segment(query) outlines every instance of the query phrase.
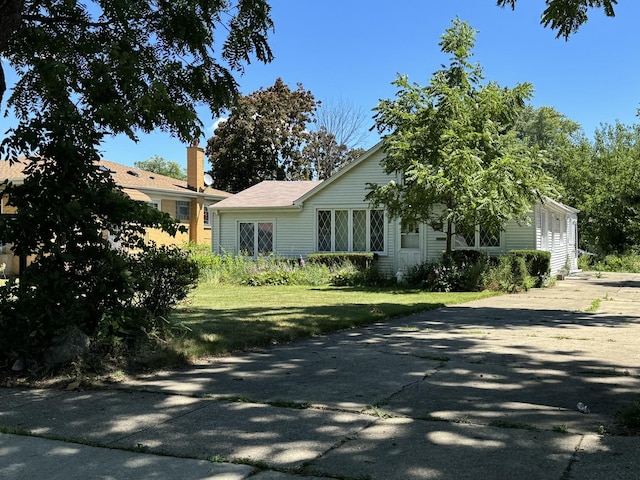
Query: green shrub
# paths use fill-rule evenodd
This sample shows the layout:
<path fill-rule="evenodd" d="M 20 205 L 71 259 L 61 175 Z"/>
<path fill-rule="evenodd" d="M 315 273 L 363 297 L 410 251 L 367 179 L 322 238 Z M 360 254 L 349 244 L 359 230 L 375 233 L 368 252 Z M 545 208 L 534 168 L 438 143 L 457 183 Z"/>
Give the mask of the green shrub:
<path fill-rule="evenodd" d="M 307 256 L 307 263 L 314 264 L 322 264 L 331 268 L 343 265 L 349 263 L 362 270 L 372 267 L 377 257 L 374 253 L 357 252 L 359 253 L 315 253 Z"/>
<path fill-rule="evenodd" d="M 136 308 L 143 308 L 152 318 L 164 317 L 181 301 L 185 299 L 191 289 L 195 287 L 199 274 L 199 266 L 187 253 L 176 247 L 163 246 L 153 248 L 141 255 L 132 257 L 130 267 L 134 281 L 133 285 L 136 293 L 133 299 L 132 306 Z"/>
<path fill-rule="evenodd" d="M 547 251 L 529 250 L 514 250 L 508 253 L 509 255 L 523 258 L 525 263 L 526 268 L 528 275 L 534 278 L 536 287 L 540 287 L 544 285 L 545 281 L 548 277 L 550 271 L 551 253 Z"/>
<path fill-rule="evenodd" d="M 485 288 L 490 290 L 505 291 L 510 293 L 514 293 L 528 290 L 535 285 L 536 279 L 529 274 L 523 257 L 516 255 L 507 255 L 499 258 L 498 265 L 488 270 L 485 275 L 483 281 Z"/>
<path fill-rule="evenodd" d="M 172 308 L 188 294 L 198 278 L 198 268 L 182 251 L 176 248 L 150 246 L 135 255 L 122 251 L 107 249 L 96 249 L 84 252 L 85 263 L 82 268 L 65 263 L 63 257 L 51 256 L 41 258 L 23 272 L 20 282 L 12 281 L 0 288 L 0 352 L 11 358 L 24 357 L 39 358 L 55 336 L 75 326 L 104 346 L 135 342 L 149 333 L 165 333 L 170 325 L 165 319 Z"/>
<path fill-rule="evenodd" d="M 624 272 L 633 273 L 640 273 L 640 255 L 633 248 L 628 252 L 620 255 L 614 254 L 608 255 L 603 258 L 595 257 L 590 257 L 590 263 L 586 264 L 586 269 L 598 271 Z"/>
<path fill-rule="evenodd" d="M 395 279 L 391 280 L 382 275 L 378 268 L 374 266 L 363 269 L 357 267 L 352 264 L 347 262 L 335 270 L 331 276 L 331 284 L 335 286 L 365 286 L 370 287 L 390 285 Z"/>
<path fill-rule="evenodd" d="M 406 279 L 408 283 L 431 291 L 445 292 L 458 291 L 477 291 L 483 288 L 484 276 L 493 261 L 486 252 L 471 250 L 457 250 L 448 255 L 444 255 L 440 261 L 428 261 L 413 267 L 407 272 Z"/>

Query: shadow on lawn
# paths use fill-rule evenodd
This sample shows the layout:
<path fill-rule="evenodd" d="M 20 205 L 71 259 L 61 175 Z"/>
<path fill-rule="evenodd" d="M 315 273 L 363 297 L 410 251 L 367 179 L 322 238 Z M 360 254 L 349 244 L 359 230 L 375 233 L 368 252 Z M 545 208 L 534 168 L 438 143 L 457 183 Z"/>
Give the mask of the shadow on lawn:
<path fill-rule="evenodd" d="M 172 319 L 182 322 L 192 330 L 183 337 L 183 345 L 187 344 L 201 354 L 213 355 L 289 342 L 295 340 L 362 326 L 399 317 L 443 307 L 442 303 L 425 302 L 401 306 L 389 303 L 361 304 L 339 304 L 327 306 L 297 307 L 283 306 L 279 308 L 238 308 L 226 309 L 191 307 L 177 312 Z"/>

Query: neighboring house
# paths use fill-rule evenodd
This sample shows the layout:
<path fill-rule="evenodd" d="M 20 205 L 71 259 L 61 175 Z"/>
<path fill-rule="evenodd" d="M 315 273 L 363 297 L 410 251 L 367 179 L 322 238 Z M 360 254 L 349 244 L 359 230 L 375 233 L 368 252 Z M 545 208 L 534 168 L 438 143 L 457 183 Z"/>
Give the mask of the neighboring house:
<path fill-rule="evenodd" d="M 210 206 L 212 214 L 212 250 L 217 253 L 243 254 L 250 256 L 273 254 L 289 257 L 296 257 L 321 252 L 374 252 L 378 254 L 378 267 L 389 277 L 427 260 L 439 258 L 445 249 L 445 234 L 435 231 L 424 224 L 412 231 L 403 231 L 399 219 L 390 219 L 383 208 L 372 208 L 365 198 L 368 183 L 386 184 L 391 178 L 380 165 L 384 154 L 379 144 L 324 181 L 265 181 Z M 499 235 L 487 235 L 479 225 L 473 232 L 457 236 L 455 248 L 480 249 L 494 255 L 502 254 L 515 249 L 546 250 L 551 252 L 551 273 L 555 274 L 568 263 L 570 271 L 577 271 L 577 210 L 549 199 L 534 207 L 530 214 L 530 225 L 520 225 L 514 221 L 508 223 Z"/>
<path fill-rule="evenodd" d="M 100 168 L 108 170 L 114 180 L 132 199 L 146 202 L 177 219 L 189 230 L 185 233 L 179 233 L 173 237 L 157 229 L 147 229 L 146 240 L 155 242 L 160 245 L 183 244 L 190 241 L 196 243 L 210 245 L 212 239 L 207 206 L 228 197 L 228 193 L 211 188 L 204 183 L 208 179 L 204 171 L 204 150 L 197 146 L 189 146 L 187 150 L 187 182 L 105 160 L 100 160 Z M 24 179 L 23 169 L 25 165 L 20 162 L 10 166 L 8 161 L 0 161 L 0 182 L 8 179 L 14 183 L 21 183 Z M 7 274 L 18 273 L 18 259 L 11 254 L 9 246 L 5 244 L 0 251 L 0 264 L 7 263 Z M 8 214 L 13 213 L 12 208 L 6 205 L 7 199 L 5 195 L 0 203 L 1 213 Z"/>

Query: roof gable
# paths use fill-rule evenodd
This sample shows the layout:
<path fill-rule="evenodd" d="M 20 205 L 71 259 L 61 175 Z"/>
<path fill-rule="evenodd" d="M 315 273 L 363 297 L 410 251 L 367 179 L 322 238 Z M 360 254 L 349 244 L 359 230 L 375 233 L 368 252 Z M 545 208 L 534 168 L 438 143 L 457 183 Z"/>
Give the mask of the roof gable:
<path fill-rule="evenodd" d="M 340 169 L 326 180 L 324 181 L 313 189 L 307 192 L 295 201 L 295 205 L 303 205 L 305 201 L 318 193 L 345 175 L 350 171 L 370 158 L 382 149 L 382 143 L 381 141 L 360 156 Z"/>

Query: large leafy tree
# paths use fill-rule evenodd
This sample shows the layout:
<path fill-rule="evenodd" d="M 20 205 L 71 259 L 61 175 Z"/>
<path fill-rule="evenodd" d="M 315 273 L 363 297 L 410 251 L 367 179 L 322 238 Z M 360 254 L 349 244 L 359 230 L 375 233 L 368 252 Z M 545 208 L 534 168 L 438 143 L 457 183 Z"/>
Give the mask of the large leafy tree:
<path fill-rule="evenodd" d="M 557 37 L 564 37 L 566 40 L 571 35 L 579 30 L 582 25 L 587 22 L 589 10 L 593 8 L 603 9 L 605 14 L 611 17 L 615 16 L 614 6 L 617 5 L 617 0 L 545 0 L 546 7 L 541 16 L 541 23 L 546 27 L 550 27 L 557 32 Z M 497 0 L 497 5 L 503 7 L 510 7 L 514 9 L 518 0 Z"/>
<path fill-rule="evenodd" d="M 543 157 L 543 165 L 546 172 L 555 179 L 561 188 L 563 197 L 563 201 L 571 205 L 577 205 L 578 192 L 585 187 L 579 167 L 590 154 L 591 146 L 580 124 L 568 118 L 553 108 L 546 106 L 538 108 L 527 106 L 518 116 L 514 127 L 517 132 L 518 138 Z"/>
<path fill-rule="evenodd" d="M 22 273 L 19 286 L 12 285 L 0 291 L 0 328 L 24 334 L 23 350 L 28 350 L 32 339 L 45 340 L 65 325 L 76 324 L 92 335 L 123 314 L 114 310 L 121 302 L 131 297 L 136 283 L 130 279 L 127 254 L 112 248 L 104 231 L 114 232 L 123 245 L 145 249 L 140 228 L 153 224 L 174 233 L 176 228 L 167 217 L 123 196 L 109 175 L 98 168 L 99 147 L 106 135 L 125 134 L 135 140 L 137 131 L 163 130 L 188 143 L 202 134 L 202 125 L 196 114 L 196 105 L 206 103 L 215 115 L 232 103 L 238 91 L 234 76 L 253 58 L 267 62 L 273 58 L 266 39 L 272 25 L 266 0 L 144 0 L 133 2 L 125 0 L 68 1 L 0 0 L 0 59 L 17 72 L 18 79 L 6 103 L 18 121 L 0 144 L 0 156 L 15 161 L 24 156 L 25 172 L 29 174 L 23 185 L 6 185 L 4 192 L 18 211 L 14 216 L 0 218 L 0 242 L 12 243 L 15 254 L 35 259 Z M 5 83 L 0 81 L 0 95 L 5 93 Z"/>
<path fill-rule="evenodd" d="M 167 160 L 160 156 L 156 155 L 146 160 L 134 162 L 134 166 L 141 169 L 180 180 L 187 180 L 187 175 L 182 167 L 177 162 L 173 161 Z"/>
<path fill-rule="evenodd" d="M 577 202 L 576 206 L 581 209 L 580 224 L 583 245 L 589 250 L 599 254 L 622 253 L 631 248 L 640 245 L 640 192 L 638 188 L 640 184 L 640 125 L 625 125 L 618 122 L 613 125 L 605 124 L 596 130 L 591 155 L 585 155 L 576 169 L 582 181 L 582 188 L 576 192 Z"/>
<path fill-rule="evenodd" d="M 409 83 L 406 77 L 398 76 L 393 83 L 399 88 L 396 98 L 381 101 L 376 108 L 376 125 L 383 138 L 383 148 L 386 154 L 382 164 L 388 174 L 396 174 L 397 178 L 384 185 L 371 184 L 367 197 L 373 204 L 385 206 L 392 217 L 400 217 L 407 226 L 423 222 L 447 234 L 446 251 L 451 252 L 454 224 L 459 230 L 481 225 L 490 232 L 498 232 L 507 220 L 525 218 L 533 203 L 543 195 L 551 192 L 551 180 L 542 170 L 539 160 L 517 136 L 513 128 L 518 115 L 525 107 L 525 101 L 531 96 L 532 86 L 526 82 L 511 89 L 492 83 L 482 84 L 482 68 L 470 61 L 476 33 L 466 22 L 456 19 L 443 35 L 439 45 L 443 52 L 450 55 L 450 64 L 434 74 L 428 86 Z"/>
<path fill-rule="evenodd" d="M 206 153 L 212 166 L 213 185 L 217 188 L 234 193 L 265 180 L 297 180 L 307 178 L 309 169 L 304 165 L 301 149 L 308 137 L 307 125 L 312 119 L 317 103 L 312 93 L 299 84 L 295 90 L 291 90 L 279 77 L 273 86 L 241 97 L 231 110 L 227 120 L 220 123 L 213 136 L 207 142 Z"/>

